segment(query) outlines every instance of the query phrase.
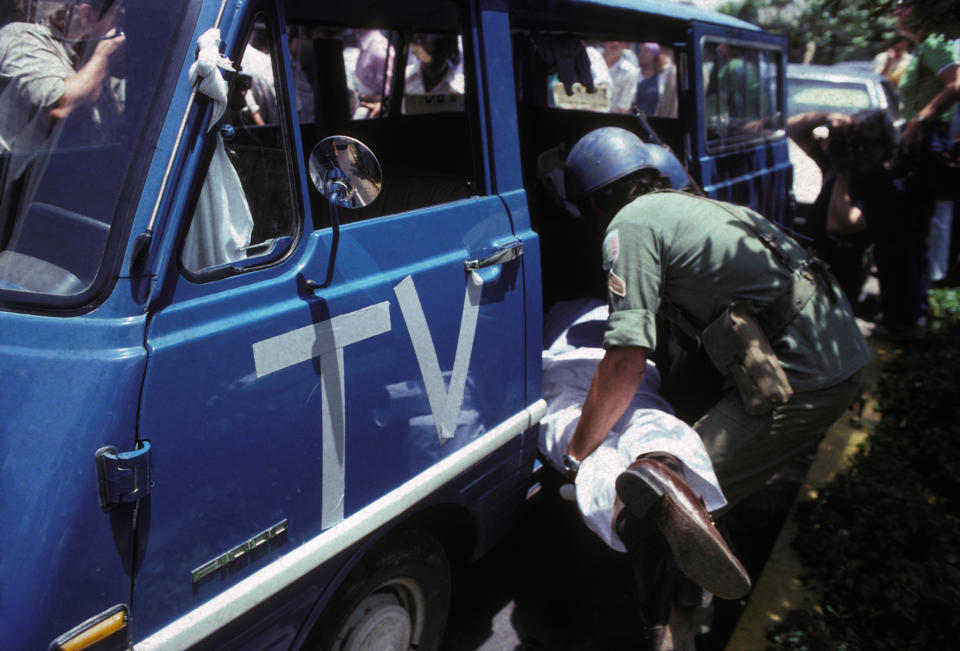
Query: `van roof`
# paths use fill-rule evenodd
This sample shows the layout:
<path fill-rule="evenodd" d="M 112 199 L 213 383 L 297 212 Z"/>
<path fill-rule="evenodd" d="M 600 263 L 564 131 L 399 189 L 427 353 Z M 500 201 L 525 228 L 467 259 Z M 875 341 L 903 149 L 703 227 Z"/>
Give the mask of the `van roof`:
<path fill-rule="evenodd" d="M 690 4 L 668 0 L 483 0 L 488 4 L 500 8 L 508 6 L 511 13 L 522 15 L 527 25 L 552 24 L 560 27 L 574 25 L 602 31 L 618 21 L 610 21 L 609 12 L 622 13 L 629 23 L 631 14 L 639 18 L 641 14 L 654 18 L 653 23 L 687 23 L 694 21 L 750 31 L 761 31 L 759 27 L 742 20 L 718 12 L 702 9 Z M 372 20 L 378 25 L 387 28 L 415 25 L 421 28 L 446 29 L 457 23 L 457 12 L 452 2 L 428 2 L 421 0 L 409 0 L 405 2 L 390 2 L 386 0 L 353 0 L 348 3 L 319 3 L 312 0 L 285 0 L 286 17 L 292 21 L 325 20 L 344 25 L 366 24 Z M 657 29 L 651 24 L 649 29 Z"/>
<path fill-rule="evenodd" d="M 740 29 L 755 31 L 761 31 L 759 27 L 743 20 L 715 11 L 700 8 L 687 2 L 668 0 L 551 0 L 547 3 L 542 0 L 510 0 L 511 9 L 525 11 L 543 11 L 548 8 L 552 12 L 568 7 L 573 10 L 577 8 L 600 7 L 652 14 L 668 19 L 703 22 Z"/>

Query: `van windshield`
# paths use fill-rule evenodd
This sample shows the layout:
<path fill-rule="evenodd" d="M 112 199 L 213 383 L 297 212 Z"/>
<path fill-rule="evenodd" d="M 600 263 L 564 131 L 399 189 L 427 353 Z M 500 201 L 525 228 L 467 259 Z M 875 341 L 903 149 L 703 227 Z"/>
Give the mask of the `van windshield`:
<path fill-rule="evenodd" d="M 67 303 L 64 297 L 81 296 L 90 289 L 105 260 L 111 233 L 130 216 L 134 202 L 120 202 L 126 185 L 147 160 L 153 147 L 144 137 L 155 132 L 162 118 L 147 119 L 152 106 L 163 106 L 173 84 L 162 80 L 168 63 L 179 67 L 182 57 L 171 57 L 177 32 L 193 28 L 185 22 L 186 0 L 158 3 L 148 0 L 116 0 L 6 2 L 0 18 L 0 302 Z"/>

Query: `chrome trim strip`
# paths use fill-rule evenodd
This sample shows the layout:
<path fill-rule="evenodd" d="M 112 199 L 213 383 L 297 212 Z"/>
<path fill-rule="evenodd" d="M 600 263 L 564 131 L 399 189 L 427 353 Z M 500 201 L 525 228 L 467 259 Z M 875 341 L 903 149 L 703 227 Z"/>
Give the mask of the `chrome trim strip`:
<path fill-rule="evenodd" d="M 333 527 L 312 539 L 135 645 L 137 650 L 185 648 L 198 643 L 227 623 L 260 604 L 273 595 L 396 517 L 522 432 L 537 424 L 546 414 L 546 402 L 540 399 L 495 428 Z"/>
<path fill-rule="evenodd" d="M 196 85 L 192 90 L 176 136 L 160 185 L 147 227 L 147 231 L 152 233 L 163 200 L 165 196 L 170 175 L 183 138 L 186 126 L 197 92 Z M 215 21 L 214 27 L 220 28 L 222 19 L 228 0 L 222 0 Z"/>

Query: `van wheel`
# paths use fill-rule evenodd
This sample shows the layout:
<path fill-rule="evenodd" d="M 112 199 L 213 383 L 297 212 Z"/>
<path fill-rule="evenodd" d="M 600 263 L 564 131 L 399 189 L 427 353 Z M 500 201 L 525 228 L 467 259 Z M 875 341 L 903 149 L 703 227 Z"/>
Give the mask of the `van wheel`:
<path fill-rule="evenodd" d="M 323 651 L 402 651 L 413 649 L 428 651 L 438 648 L 445 628 L 451 592 L 451 583 L 449 563 L 443 547 L 433 536 L 418 530 L 406 530 L 389 536 L 376 544 L 353 570 L 318 620 L 305 647 Z"/>

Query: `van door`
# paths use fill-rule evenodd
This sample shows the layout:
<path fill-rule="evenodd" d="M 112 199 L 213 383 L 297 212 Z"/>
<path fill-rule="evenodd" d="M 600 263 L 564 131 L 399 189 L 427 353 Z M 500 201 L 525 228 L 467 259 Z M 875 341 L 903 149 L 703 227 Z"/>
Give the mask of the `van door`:
<path fill-rule="evenodd" d="M 697 110 L 696 131 L 693 135 L 695 161 L 698 165 L 703 188 L 709 196 L 751 207 L 773 221 L 785 224 L 789 214 L 789 184 L 791 171 L 785 133 L 785 47 L 781 38 L 763 32 L 694 23 L 691 33 L 695 84 L 691 87 L 698 97 L 692 98 L 702 110 Z"/>
<path fill-rule="evenodd" d="M 274 117 L 262 113 L 268 102 L 255 95 L 235 99 L 233 137 L 222 146 L 243 187 L 230 195 L 230 208 L 211 211 L 230 224 L 229 233 L 243 232 L 245 204 L 252 217 L 250 244 L 209 262 L 215 236 L 191 245 L 192 225 L 164 290 L 168 302 L 151 317 L 148 335 L 149 358 L 141 407 L 141 437 L 152 441 L 155 478 L 147 552 L 136 583 L 137 637 L 155 632 L 259 570 L 280 567 L 273 561 L 357 516 L 359 511 L 524 409 L 523 290 L 518 276 L 520 247 L 501 199 L 488 193 L 483 161 L 488 159 L 476 90 L 477 66 L 465 21 L 456 13 L 438 13 L 455 17 L 453 24 L 378 33 L 370 38 L 394 53 L 390 70 L 404 70 L 399 56 L 411 45 L 441 41 L 460 76 L 436 98 L 421 89 L 364 115 L 329 112 L 350 90 L 342 86 L 358 30 L 319 29 L 315 21 L 281 26 L 274 15 L 258 15 L 226 50 L 252 75 L 253 47 L 264 42 L 277 105 Z M 343 210 L 333 277 L 326 281 L 334 236 L 325 200 L 306 186 L 306 155 L 321 138 L 346 132 L 369 144 L 383 167 L 383 189 L 377 201 L 356 213 Z M 389 77 L 379 85 L 403 94 L 403 80 Z M 206 219 L 202 194 L 188 218 Z M 273 585 L 279 590 L 289 575 L 278 569 Z M 207 182 L 224 182 L 231 170 L 222 169 Z M 217 162 L 217 139 L 205 145 Z"/>

